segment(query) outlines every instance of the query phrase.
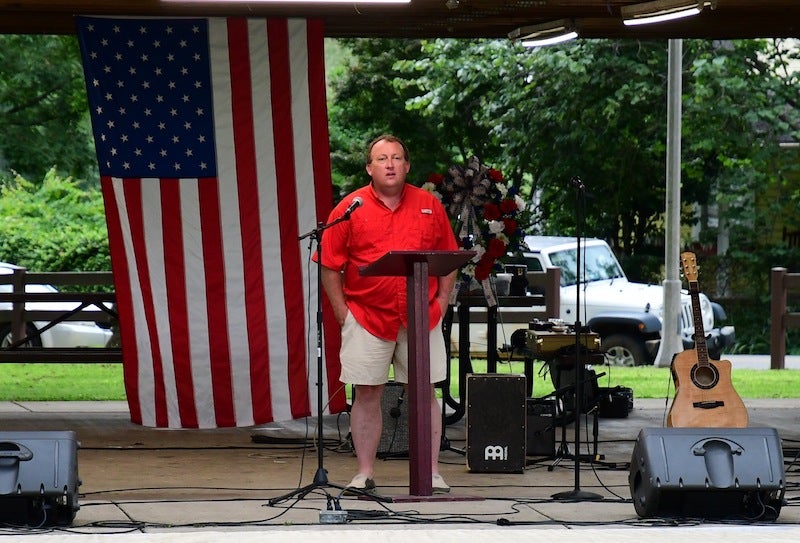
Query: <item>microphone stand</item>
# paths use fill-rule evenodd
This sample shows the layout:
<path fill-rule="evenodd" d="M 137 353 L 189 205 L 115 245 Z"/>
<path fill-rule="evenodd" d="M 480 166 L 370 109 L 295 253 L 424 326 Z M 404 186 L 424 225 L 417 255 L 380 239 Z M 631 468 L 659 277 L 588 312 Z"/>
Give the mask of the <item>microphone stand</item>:
<path fill-rule="evenodd" d="M 582 325 L 580 320 L 581 302 L 580 304 L 581 278 L 581 227 L 583 219 L 582 213 L 585 193 L 585 186 L 578 176 L 571 178 L 571 184 L 576 188 L 576 232 L 577 248 L 576 271 L 576 320 L 574 325 L 575 341 L 575 373 L 574 416 L 574 486 L 572 490 L 553 494 L 552 498 L 557 500 L 580 501 L 598 501 L 604 499 L 601 495 L 591 492 L 580 490 L 580 424 L 581 406 L 584 402 L 583 393 L 583 362 L 581 358 L 581 346 L 580 337 Z"/>
<path fill-rule="evenodd" d="M 321 276 L 322 248 L 321 243 L 323 231 L 341 222 L 349 220 L 351 214 L 358 206 L 351 206 L 342 216 L 328 224 L 320 222 L 316 228 L 298 238 L 299 241 L 309 237 L 309 251 L 311 250 L 313 241 L 316 240 L 317 248 L 317 311 L 316 315 L 317 329 L 317 456 L 317 469 L 312 483 L 297 489 L 287 494 L 270 499 L 267 503 L 271 506 L 294 497 L 298 500 L 302 499 L 313 490 L 320 488 L 336 488 L 344 491 L 346 486 L 330 483 L 323 462 L 323 408 L 324 404 L 323 393 L 323 334 L 322 297 L 323 293 Z M 329 509 L 331 509 L 331 496 L 326 492 Z M 339 510 L 337 497 L 335 508 Z M 358 493 L 358 489 L 351 489 L 354 493 Z"/>

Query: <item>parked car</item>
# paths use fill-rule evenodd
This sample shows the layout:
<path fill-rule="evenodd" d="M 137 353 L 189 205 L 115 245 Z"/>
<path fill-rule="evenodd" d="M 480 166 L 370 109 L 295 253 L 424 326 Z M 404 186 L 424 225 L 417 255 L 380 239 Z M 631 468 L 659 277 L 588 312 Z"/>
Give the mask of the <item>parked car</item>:
<path fill-rule="evenodd" d="M 106 326 L 101 326 L 93 321 L 63 321 L 36 336 L 36 332 L 48 324 L 47 322 L 26 322 L 26 335 L 32 339 L 25 345 L 31 347 L 61 348 L 70 347 L 106 347 L 112 336 L 112 331 Z M 80 304 L 73 302 L 27 302 L 25 310 L 69 311 L 75 308 Z M 5 348 L 11 344 L 11 323 L 7 313 L 0 318 L 0 347 Z M 58 292 L 53 285 L 33 284 L 27 284 L 26 292 L 34 293 L 41 292 Z M 15 266 L 0 261 L 0 275 L 11 275 Z M 12 286 L 8 284 L 0 284 L 0 292 L 12 292 Z M 11 310 L 12 303 L 0 303 L 0 311 L 7 311 Z M 101 309 L 95 308 L 100 318 Z M 92 308 L 87 308 L 83 311 L 92 311 Z"/>
<path fill-rule="evenodd" d="M 576 313 L 577 287 L 577 243 L 575 238 L 546 236 L 526 236 L 525 241 L 529 249 L 513 261 L 527 266 L 528 272 L 541 272 L 552 266 L 561 268 L 560 309 L 558 317 L 568 325 L 579 320 L 600 335 L 602 348 L 609 364 L 627 366 L 653 364 L 660 343 L 663 314 L 663 286 L 629 282 L 614 253 L 605 241 L 596 238 L 582 240 L 583 251 L 581 260 L 582 282 L 580 293 L 580 314 Z M 705 294 L 700 293 L 699 298 L 709 357 L 718 359 L 723 351 L 735 343 L 735 330 L 732 325 L 720 327 L 716 324 L 726 316 L 722 306 L 709 300 Z M 679 329 L 684 348 L 694 348 L 694 324 L 690 295 L 682 290 Z M 470 324 L 471 351 L 475 354 L 486 351 L 487 326 Z M 526 324 L 505 324 L 498 324 L 498 347 L 509 343 L 514 330 L 527 328 Z M 520 310 L 512 308 L 500 308 L 499 323 L 504 314 Z M 455 326 L 452 343 L 457 351 L 457 331 Z"/>

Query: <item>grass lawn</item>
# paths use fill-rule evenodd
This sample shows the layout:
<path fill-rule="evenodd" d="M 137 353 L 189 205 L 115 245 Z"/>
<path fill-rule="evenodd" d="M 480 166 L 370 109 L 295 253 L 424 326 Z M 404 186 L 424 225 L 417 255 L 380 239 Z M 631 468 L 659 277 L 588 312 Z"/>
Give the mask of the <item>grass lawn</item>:
<path fill-rule="evenodd" d="M 8 364 L 0 366 L 0 401 L 113 400 L 126 400 L 121 364 L 74 364 L 62 363 L 44 364 L 40 363 L 22 364 Z M 732 382 L 735 389 L 742 398 L 800 398 L 800 370 L 754 370 L 733 368 Z M 597 374 L 606 373 L 597 380 L 601 387 L 623 386 L 633 389 L 635 398 L 662 398 L 675 396 L 669 368 L 642 367 L 626 368 L 595 366 Z M 545 396 L 554 389 L 545 364 L 535 363 L 534 397 Z M 523 362 L 498 363 L 498 373 L 523 374 Z M 458 398 L 458 366 L 454 359 L 452 370 L 451 395 Z M 486 373 L 486 360 L 473 360 L 473 373 Z"/>
<path fill-rule="evenodd" d="M 597 379 L 600 387 L 624 386 L 633 389 L 635 398 L 672 398 L 675 392 L 669 368 L 643 366 L 630 368 L 626 367 L 595 366 L 594 370 L 599 374 L 606 373 Z M 800 398 L 800 370 L 772 370 L 738 369 L 734 368 L 731 377 L 733 387 L 742 398 Z M 554 389 L 545 365 L 537 362 L 535 366 L 535 375 L 533 393 L 535 397 L 544 396 Z M 511 362 L 498 364 L 498 373 L 524 373 L 523 363 Z M 473 369 L 478 373 L 485 370 L 485 361 L 475 361 Z"/>

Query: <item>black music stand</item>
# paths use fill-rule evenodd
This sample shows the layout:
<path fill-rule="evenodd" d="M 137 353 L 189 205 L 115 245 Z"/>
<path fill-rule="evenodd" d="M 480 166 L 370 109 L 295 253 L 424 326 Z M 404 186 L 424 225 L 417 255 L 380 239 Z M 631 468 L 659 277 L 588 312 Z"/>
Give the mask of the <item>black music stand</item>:
<path fill-rule="evenodd" d="M 575 343 L 575 366 L 574 421 L 574 486 L 572 490 L 553 494 L 552 498 L 557 500 L 574 501 L 598 501 L 604 499 L 601 495 L 580 489 L 580 423 L 581 407 L 583 396 L 583 361 L 581 357 L 581 346 L 580 335 L 582 331 L 580 316 L 581 307 L 580 303 L 581 279 L 581 233 L 583 202 L 585 187 L 580 178 L 575 177 L 570 181 L 576 189 L 576 232 L 577 248 L 576 271 L 576 320 L 574 325 Z"/>
<path fill-rule="evenodd" d="M 431 434 L 431 411 L 427 392 L 430 386 L 430 353 L 428 299 L 429 288 L 428 281 L 429 276 L 443 276 L 462 266 L 475 256 L 475 251 L 390 251 L 374 262 L 359 269 L 360 274 L 368 276 L 407 276 L 408 357 L 409 361 L 409 466 L 410 481 L 408 501 L 439 500 L 449 501 L 463 498 L 446 495 L 433 496 L 432 481 Z M 391 501 L 402 501 L 395 497 Z"/>

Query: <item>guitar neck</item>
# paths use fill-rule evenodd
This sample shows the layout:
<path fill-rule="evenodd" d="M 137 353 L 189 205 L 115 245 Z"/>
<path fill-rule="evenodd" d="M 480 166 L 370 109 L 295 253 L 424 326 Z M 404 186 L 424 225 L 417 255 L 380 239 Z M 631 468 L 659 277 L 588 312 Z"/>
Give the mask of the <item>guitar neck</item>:
<path fill-rule="evenodd" d="M 699 284 L 695 281 L 689 281 L 694 328 L 695 348 L 697 355 L 699 365 L 708 365 L 708 354 L 703 323 L 701 306 L 699 296 Z"/>

